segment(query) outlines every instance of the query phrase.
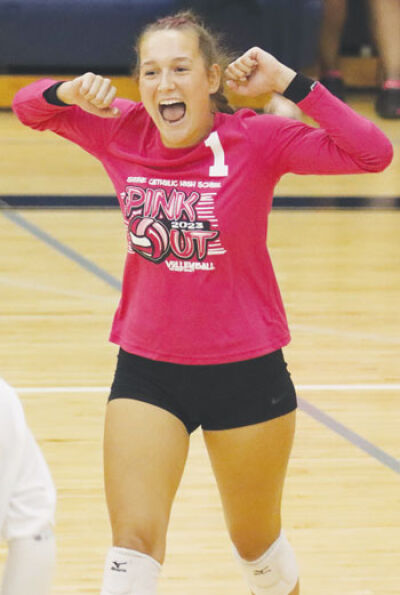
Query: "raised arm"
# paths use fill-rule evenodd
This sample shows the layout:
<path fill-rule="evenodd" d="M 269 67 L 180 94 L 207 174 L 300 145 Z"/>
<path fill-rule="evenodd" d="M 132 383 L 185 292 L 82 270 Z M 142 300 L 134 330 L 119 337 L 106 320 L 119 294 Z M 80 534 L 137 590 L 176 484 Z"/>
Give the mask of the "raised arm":
<path fill-rule="evenodd" d="M 391 143 L 378 127 L 332 95 L 320 84 L 299 74 L 282 64 L 272 56 L 259 48 L 252 48 L 226 69 L 227 85 L 238 94 L 252 96 L 273 91 L 281 93 L 293 101 L 319 124 L 321 128 L 315 128 L 300 122 L 267 115 L 252 119 L 249 125 L 259 151 L 264 152 L 262 128 L 269 131 L 268 138 L 277 174 L 281 175 L 287 172 L 302 174 L 339 174 L 381 171 L 390 164 L 393 153 Z"/>
<path fill-rule="evenodd" d="M 87 112 L 103 118 L 116 117 L 120 116 L 120 111 L 117 107 L 113 107 L 112 103 L 116 96 L 117 89 L 112 83 L 110 79 L 88 72 L 81 76 L 76 78 L 71 81 L 62 82 L 56 89 L 56 95 L 59 101 L 68 105 L 77 105 L 83 110 Z"/>
<path fill-rule="evenodd" d="M 89 72 L 70 81 L 64 82 L 58 82 L 51 79 L 42 79 L 18 91 L 14 98 L 13 105 L 13 110 L 22 123 L 38 130 L 51 130 L 64 137 L 78 144 L 90 152 L 95 153 L 107 142 L 119 124 L 121 113 L 130 109 L 133 104 L 127 100 L 115 99 L 116 89 L 110 80 Z"/>

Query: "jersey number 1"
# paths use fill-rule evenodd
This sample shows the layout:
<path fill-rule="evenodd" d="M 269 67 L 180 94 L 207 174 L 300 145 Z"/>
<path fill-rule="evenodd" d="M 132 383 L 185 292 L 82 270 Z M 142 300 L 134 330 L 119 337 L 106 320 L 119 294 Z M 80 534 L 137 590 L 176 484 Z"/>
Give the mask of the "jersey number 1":
<path fill-rule="evenodd" d="M 209 169 L 209 175 L 217 177 L 224 177 L 228 175 L 228 167 L 225 162 L 225 154 L 217 131 L 213 131 L 210 135 L 205 141 L 205 145 L 210 148 L 213 153 L 214 159 L 214 163 Z"/>

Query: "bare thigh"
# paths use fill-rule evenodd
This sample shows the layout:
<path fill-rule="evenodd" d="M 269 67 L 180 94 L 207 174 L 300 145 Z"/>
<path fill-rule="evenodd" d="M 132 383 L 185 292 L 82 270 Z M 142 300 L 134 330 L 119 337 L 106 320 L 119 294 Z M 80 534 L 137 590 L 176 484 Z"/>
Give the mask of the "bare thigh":
<path fill-rule="evenodd" d="M 284 482 L 295 430 L 296 411 L 266 422 L 240 428 L 218 431 L 204 431 L 204 437 L 221 496 L 227 526 L 232 540 L 242 557 L 249 560 L 258 558 L 278 538 L 281 528 L 281 503 Z"/>
<path fill-rule="evenodd" d="M 183 423 L 171 413 L 150 404 L 130 399 L 116 399 L 108 403 L 105 422 L 104 455 L 105 489 L 113 536 L 113 545 L 139 550 L 152 556 L 162 564 L 165 554 L 165 540 L 172 503 L 182 475 L 188 451 L 189 436 Z"/>

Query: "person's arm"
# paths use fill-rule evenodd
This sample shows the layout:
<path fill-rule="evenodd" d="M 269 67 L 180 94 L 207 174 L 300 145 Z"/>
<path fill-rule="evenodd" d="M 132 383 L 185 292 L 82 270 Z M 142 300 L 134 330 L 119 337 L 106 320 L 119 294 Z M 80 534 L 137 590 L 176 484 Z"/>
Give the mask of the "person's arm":
<path fill-rule="evenodd" d="M 118 126 L 121 114 L 131 108 L 132 102 L 115 98 L 116 90 L 110 81 L 90 73 L 86 74 L 71 81 L 64 81 L 58 82 L 51 79 L 42 79 L 18 91 L 13 100 L 13 110 L 22 123 L 38 130 L 51 130 L 62 136 L 71 140 L 92 153 L 104 146 Z"/>
<path fill-rule="evenodd" d="M 55 86 L 53 97 L 50 89 L 45 97 L 50 103 L 54 103 L 60 105 L 76 105 L 87 112 L 103 118 L 118 117 L 120 114 L 119 108 L 111 106 L 116 96 L 116 88 L 112 83 L 110 79 L 89 72 L 70 81 L 61 82 Z"/>
<path fill-rule="evenodd" d="M 250 96 L 273 91 L 279 92 L 296 103 L 302 110 L 319 124 L 321 128 L 315 128 L 300 122 L 272 116 L 261 116 L 249 124 L 255 140 L 260 145 L 257 150 L 262 151 L 262 128 L 268 129 L 270 149 L 277 175 L 289 172 L 301 174 L 337 174 L 371 172 L 378 172 L 388 166 L 394 153 L 391 144 L 385 135 L 371 122 L 358 114 L 327 91 L 321 84 L 296 73 L 259 48 L 253 48 L 229 66 L 226 73 L 229 86 L 237 93 Z"/>

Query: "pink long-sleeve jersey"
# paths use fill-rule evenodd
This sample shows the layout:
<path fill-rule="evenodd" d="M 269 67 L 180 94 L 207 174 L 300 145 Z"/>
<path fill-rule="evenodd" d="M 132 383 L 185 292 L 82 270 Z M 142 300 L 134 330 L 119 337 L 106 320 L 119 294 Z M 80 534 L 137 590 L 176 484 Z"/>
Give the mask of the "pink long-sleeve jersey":
<path fill-rule="evenodd" d="M 100 160 L 113 183 L 126 227 L 127 254 L 120 302 L 114 318 L 110 339 L 129 352 L 153 359 L 186 364 L 216 364 L 253 358 L 273 351 L 287 344 L 290 338 L 285 312 L 266 245 L 268 215 L 272 205 L 274 186 L 287 171 L 299 174 L 349 174 L 381 171 L 391 162 L 392 146 L 376 125 L 357 114 L 319 84 L 297 105 L 321 126 L 316 128 L 288 119 L 241 110 L 232 115 L 217 113 L 210 135 L 195 147 L 169 150 L 163 146 L 158 131 L 142 104 L 120 99 L 115 101 L 122 114 L 119 118 L 105 119 L 90 114 L 75 106 L 62 107 L 47 103 L 42 93 L 56 81 L 46 79 L 18 91 L 12 108 L 23 123 L 39 130 L 49 129 L 79 145 Z"/>

